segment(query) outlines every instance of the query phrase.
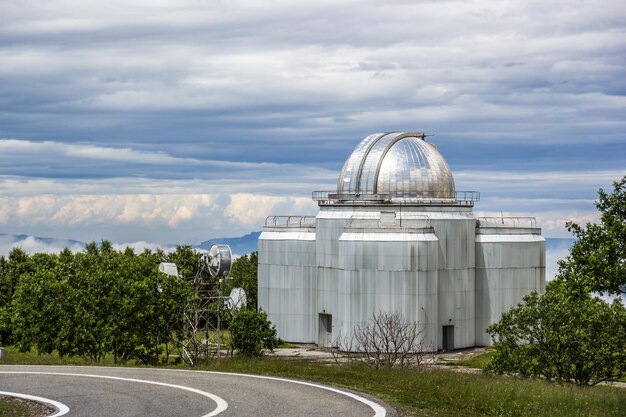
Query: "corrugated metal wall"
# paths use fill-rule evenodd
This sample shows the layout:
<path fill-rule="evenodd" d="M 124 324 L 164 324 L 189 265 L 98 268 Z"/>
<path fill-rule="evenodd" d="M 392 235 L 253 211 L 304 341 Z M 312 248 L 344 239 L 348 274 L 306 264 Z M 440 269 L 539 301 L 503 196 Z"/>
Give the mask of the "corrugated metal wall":
<path fill-rule="evenodd" d="M 317 330 L 316 300 L 317 296 L 315 240 L 314 228 L 266 228 L 259 238 L 258 303 L 278 329 L 278 336 L 284 340 L 303 343 L 317 343 L 317 339 L 312 336 Z"/>
<path fill-rule="evenodd" d="M 545 286 L 545 244 L 539 229 L 518 227 L 478 227 L 470 208 L 460 207 L 376 207 L 325 207 L 318 213 L 315 227 L 266 227 L 259 239 L 259 306 L 264 309 L 277 328 L 279 337 L 290 342 L 315 343 L 351 336 L 355 325 L 368 319 L 376 311 L 399 312 L 409 320 L 418 321 L 424 329 L 425 344 L 437 349 L 442 349 L 444 326 L 454 326 L 454 349 L 489 344 L 490 340 L 484 331 L 485 327 L 499 319 L 501 313 L 517 303 L 532 290 L 543 291 Z M 325 337 L 320 329 L 329 325 L 328 332 Z"/>
<path fill-rule="evenodd" d="M 485 329 L 491 324 L 499 321 L 502 313 L 521 302 L 524 296 L 534 290 L 543 293 L 545 289 L 545 240 L 540 234 L 540 229 L 514 228 L 479 228 L 476 237 L 476 345 L 491 345 L 491 340 Z"/>

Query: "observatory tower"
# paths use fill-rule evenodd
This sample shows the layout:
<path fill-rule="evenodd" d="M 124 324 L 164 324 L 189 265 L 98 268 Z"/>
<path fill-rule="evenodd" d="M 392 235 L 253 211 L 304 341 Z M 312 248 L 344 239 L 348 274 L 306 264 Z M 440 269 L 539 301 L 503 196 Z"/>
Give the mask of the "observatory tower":
<path fill-rule="evenodd" d="M 279 337 L 290 342 L 313 343 L 328 346 L 340 337 L 351 337 L 354 326 L 368 319 L 376 312 L 399 312 L 409 320 L 418 322 L 423 331 L 425 345 L 444 350 L 491 344 L 484 329 L 533 290 L 543 292 L 545 285 L 545 241 L 532 218 L 510 217 L 476 218 L 471 210 L 480 197 L 477 191 L 457 191 L 451 170 L 436 146 L 426 140 L 422 132 L 376 133 L 365 138 L 347 159 L 339 176 L 336 191 L 314 191 L 313 196 L 321 208 L 316 217 L 296 216 L 269 216 L 259 240 L 258 303 L 277 328 Z"/>

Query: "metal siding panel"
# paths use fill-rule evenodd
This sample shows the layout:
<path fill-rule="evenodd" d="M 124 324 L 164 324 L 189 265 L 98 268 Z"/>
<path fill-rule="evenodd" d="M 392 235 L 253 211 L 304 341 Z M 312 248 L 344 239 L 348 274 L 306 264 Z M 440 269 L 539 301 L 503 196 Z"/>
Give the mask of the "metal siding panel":
<path fill-rule="evenodd" d="M 476 312 L 476 344 L 481 345 L 492 344 L 489 335 L 483 330 L 491 324 L 500 320 L 501 314 L 521 302 L 524 296 L 534 290 L 542 292 L 545 286 L 545 242 L 541 239 L 530 238 L 526 235 L 505 235 L 501 236 L 495 235 L 479 239 L 477 234 L 476 251 L 476 287 L 477 291 Z"/>

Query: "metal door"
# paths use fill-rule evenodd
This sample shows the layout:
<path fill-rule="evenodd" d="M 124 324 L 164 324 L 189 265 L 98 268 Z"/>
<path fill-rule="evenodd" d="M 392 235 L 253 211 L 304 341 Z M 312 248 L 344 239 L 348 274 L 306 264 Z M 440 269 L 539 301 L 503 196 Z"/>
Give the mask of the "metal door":
<path fill-rule="evenodd" d="M 443 328 L 442 349 L 445 351 L 449 351 L 454 350 L 454 326 L 449 325 L 447 326 L 443 326 Z"/>
<path fill-rule="evenodd" d="M 332 347 L 332 315 L 320 313 L 319 316 L 319 324 L 318 341 L 318 345 L 322 347 Z"/>

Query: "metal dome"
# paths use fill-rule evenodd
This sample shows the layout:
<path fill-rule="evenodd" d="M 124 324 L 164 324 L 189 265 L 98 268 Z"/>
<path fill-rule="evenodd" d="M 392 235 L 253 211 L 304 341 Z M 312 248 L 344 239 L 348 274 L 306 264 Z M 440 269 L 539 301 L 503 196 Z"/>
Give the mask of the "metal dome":
<path fill-rule="evenodd" d="M 425 141 L 423 132 L 393 132 L 391 133 L 379 133 L 368 136 L 357 146 L 344 165 L 339 177 L 337 188 L 337 194 L 372 195 L 388 195 L 391 200 L 436 199 L 455 199 L 455 188 L 453 176 L 445 160 L 434 144 Z"/>

